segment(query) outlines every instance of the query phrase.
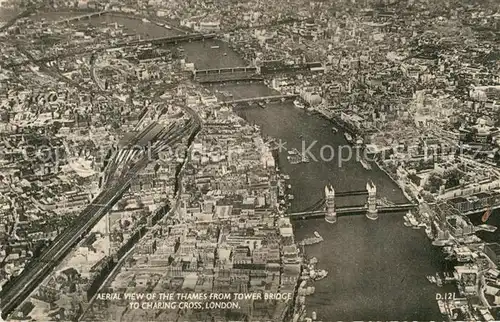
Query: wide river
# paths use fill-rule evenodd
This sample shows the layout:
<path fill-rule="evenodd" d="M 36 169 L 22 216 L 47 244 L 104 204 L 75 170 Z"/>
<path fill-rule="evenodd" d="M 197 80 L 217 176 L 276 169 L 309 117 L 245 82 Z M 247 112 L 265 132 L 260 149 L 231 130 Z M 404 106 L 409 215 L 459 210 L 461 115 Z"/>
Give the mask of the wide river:
<path fill-rule="evenodd" d="M 403 225 L 403 214 L 381 214 L 377 221 L 371 221 L 363 216 L 340 217 L 336 224 L 327 224 L 323 219 L 300 221 L 295 224 L 296 240 L 301 240 L 317 231 L 326 239 L 322 243 L 306 247 L 306 255 L 319 258 L 319 267 L 329 271 L 329 276 L 316 284 L 316 293 L 307 298 L 307 310 L 317 312 L 319 318 L 325 321 L 346 320 L 442 320 L 435 299 L 436 293 L 444 291 L 427 281 L 425 276 L 443 270 L 445 266 L 440 250 L 432 246 L 422 230 L 411 230 Z M 311 205 L 323 197 L 324 186 L 329 183 L 338 191 L 362 190 L 370 179 L 376 184 L 378 195 L 395 202 L 402 202 L 406 200 L 396 184 L 375 166 L 369 172 L 353 159 L 339 163 L 338 148 L 347 145 L 342 133 L 333 133 L 331 123 L 318 115 L 307 113 L 286 102 L 268 105 L 265 109 L 255 106 L 245 106 L 237 109 L 237 113 L 250 122 L 260 126 L 264 134 L 281 140 L 288 149 L 306 147 L 316 142 L 311 150 L 318 160 L 306 164 L 294 165 L 287 162 L 285 150 L 280 153 L 279 164 L 282 171 L 290 175 L 293 195 L 292 209 L 299 210 Z M 211 40 L 204 42 L 195 42 L 183 44 L 188 61 L 194 62 L 197 68 L 229 67 L 246 65 L 244 61 L 222 41 Z M 161 28 L 138 20 L 113 17 L 101 17 L 92 21 L 97 25 L 104 21 L 114 21 L 140 33 L 152 37 L 172 35 L 174 31 Z M 209 87 L 214 93 L 229 92 L 236 97 L 247 97 L 268 95 L 276 92 L 259 83 L 249 84 L 233 84 Z M 334 147 L 335 158 L 331 161 L 320 161 L 320 148 L 327 145 Z M 364 203 L 363 197 L 349 198 L 337 198 L 338 205 L 350 205 Z M 219 49 L 210 49 L 213 44 L 219 45 Z"/>

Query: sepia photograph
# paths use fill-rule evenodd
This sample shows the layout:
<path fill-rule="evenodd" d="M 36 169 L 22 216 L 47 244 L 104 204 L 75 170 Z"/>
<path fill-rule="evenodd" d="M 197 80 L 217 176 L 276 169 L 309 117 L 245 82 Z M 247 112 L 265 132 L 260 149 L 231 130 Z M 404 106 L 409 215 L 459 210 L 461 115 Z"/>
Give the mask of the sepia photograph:
<path fill-rule="evenodd" d="M 500 321 L 500 88 L 500 0 L 0 0 L 0 322 L 325 322 L 350 321 Z"/>

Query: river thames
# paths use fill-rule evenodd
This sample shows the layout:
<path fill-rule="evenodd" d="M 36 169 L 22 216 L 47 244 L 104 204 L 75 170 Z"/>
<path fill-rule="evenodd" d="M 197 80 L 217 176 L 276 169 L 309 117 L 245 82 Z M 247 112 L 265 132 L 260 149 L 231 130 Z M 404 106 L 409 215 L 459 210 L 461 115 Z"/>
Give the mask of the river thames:
<path fill-rule="evenodd" d="M 335 225 L 328 224 L 323 220 L 298 221 L 294 226 L 296 241 L 312 236 L 316 230 L 326 239 L 320 244 L 306 247 L 306 256 L 319 258 L 319 268 L 329 271 L 328 277 L 315 284 L 316 290 L 314 295 L 307 297 L 307 312 L 316 311 L 319 319 L 326 321 L 343 320 L 425 320 L 442 319 L 435 300 L 436 293 L 444 291 L 426 280 L 426 276 L 443 270 L 446 265 L 440 250 L 431 245 L 424 232 L 410 229 L 403 225 L 403 214 L 380 215 L 379 221 L 372 221 L 362 216 L 341 217 Z M 294 165 L 286 161 L 287 151 L 280 152 L 279 164 L 281 171 L 290 175 L 293 196 L 292 210 L 304 209 L 323 197 L 325 184 L 331 184 L 338 191 L 362 190 L 370 179 L 376 184 L 378 194 L 394 202 L 405 202 L 406 199 L 396 184 L 382 171 L 375 166 L 369 171 L 353 158 L 340 164 L 338 155 L 330 161 L 320 161 L 320 147 L 327 145 L 334 147 L 335 152 L 347 143 L 341 132 L 334 133 L 331 129 L 334 124 L 320 116 L 297 108 L 290 102 L 267 105 L 264 109 L 257 106 L 241 106 L 236 109 L 237 113 L 250 123 L 259 125 L 264 135 L 279 139 L 286 144 L 287 149 L 296 148 L 300 151 L 314 143 L 310 153 L 318 157 L 318 162 Z M 194 62 L 197 68 L 244 66 L 244 62 L 221 43 L 219 51 L 227 52 L 226 56 L 219 54 L 207 55 L 206 44 L 190 43 L 185 49 L 189 61 Z M 208 87 L 214 92 L 229 92 L 236 98 L 272 95 L 277 93 L 263 84 L 233 84 Z M 365 203 L 364 197 L 336 198 L 339 206 Z"/>
<path fill-rule="evenodd" d="M 403 213 L 395 214 L 381 214 L 377 221 L 372 221 L 361 215 L 357 216 L 340 217 L 336 224 L 328 224 L 323 220 L 298 221 L 294 227 L 297 242 L 317 231 L 326 239 L 322 243 L 306 247 L 306 256 L 316 256 L 320 261 L 318 267 L 329 272 L 328 277 L 315 284 L 316 290 L 314 295 L 307 297 L 307 312 L 316 311 L 322 321 L 348 320 L 442 320 L 436 302 L 436 293 L 445 291 L 427 281 L 426 276 L 444 270 L 445 263 L 440 250 L 432 246 L 422 230 L 414 230 L 403 226 Z M 292 210 L 299 210 L 310 206 L 323 197 L 324 186 L 329 183 L 338 191 L 362 190 L 370 179 L 377 185 L 377 194 L 394 202 L 405 202 L 405 198 L 397 186 L 385 173 L 374 166 L 372 170 L 366 170 L 353 158 L 339 165 L 338 156 L 329 161 L 322 161 L 293 165 L 286 161 L 286 151 L 282 151 L 279 160 L 280 169 L 291 176 L 292 193 L 295 197 L 292 203 Z M 237 113 L 249 122 L 260 126 L 264 135 L 282 140 L 288 149 L 307 147 L 316 142 L 311 150 L 312 154 L 318 156 L 322 146 L 329 145 L 336 149 L 347 144 L 341 132 L 335 133 L 331 129 L 333 124 L 322 117 L 297 108 L 289 102 L 268 105 L 264 109 L 257 106 L 243 106 L 236 109 Z M 197 68 L 231 67 L 247 65 L 227 44 L 217 40 L 182 44 L 188 61 L 194 63 Z M 114 21 L 146 36 L 153 37 L 173 35 L 177 32 L 137 20 L 114 17 L 93 18 L 93 23 L 98 24 L 104 21 Z M 276 93 L 261 83 L 235 84 L 208 87 L 215 93 L 230 92 L 236 98 L 268 95 Z M 337 205 L 348 205 L 364 203 L 363 197 L 350 198 L 337 198 Z M 216 44 L 220 48 L 211 48 Z"/>

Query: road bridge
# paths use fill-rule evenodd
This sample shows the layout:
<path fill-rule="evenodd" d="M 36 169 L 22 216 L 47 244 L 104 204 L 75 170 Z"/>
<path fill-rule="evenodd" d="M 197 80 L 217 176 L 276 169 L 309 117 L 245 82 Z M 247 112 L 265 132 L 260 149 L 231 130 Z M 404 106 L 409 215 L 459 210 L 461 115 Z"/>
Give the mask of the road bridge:
<path fill-rule="evenodd" d="M 317 210 L 309 211 L 294 212 L 287 215 L 292 220 L 303 220 L 319 218 L 325 218 L 327 212 L 326 209 L 321 209 Z M 337 217 L 357 215 L 365 215 L 368 209 L 367 205 L 360 205 L 356 206 L 337 207 L 336 210 Z M 377 207 L 378 213 L 395 213 L 415 209 L 418 205 L 411 203 L 400 203 L 402 204 L 397 204 L 386 206 Z"/>
<path fill-rule="evenodd" d="M 233 67 L 223 68 L 207 69 L 193 70 L 193 76 L 196 77 L 201 75 L 216 74 L 237 73 L 249 73 L 260 74 L 260 68 L 252 66 L 244 66 L 240 67 Z"/>
<path fill-rule="evenodd" d="M 376 187 L 370 180 L 365 187 L 367 189 L 341 192 L 335 192 L 334 188 L 330 185 L 325 186 L 325 197 L 321 199 L 308 208 L 304 210 L 287 214 L 292 219 L 324 218 L 328 223 L 335 223 L 338 216 L 354 215 L 365 214 L 368 219 L 377 220 L 379 212 L 399 212 L 417 207 L 412 203 L 391 204 L 382 199 L 376 199 Z M 338 207 L 335 200 L 336 197 L 353 196 L 358 196 L 361 195 L 367 195 L 367 204 L 361 205 Z"/>
<path fill-rule="evenodd" d="M 257 97 L 247 98 L 228 100 L 222 102 L 222 103 L 227 104 L 252 103 L 255 102 L 264 102 L 268 103 L 272 101 L 282 101 L 291 99 L 295 99 L 298 95 L 292 94 L 290 95 L 274 95 Z"/>

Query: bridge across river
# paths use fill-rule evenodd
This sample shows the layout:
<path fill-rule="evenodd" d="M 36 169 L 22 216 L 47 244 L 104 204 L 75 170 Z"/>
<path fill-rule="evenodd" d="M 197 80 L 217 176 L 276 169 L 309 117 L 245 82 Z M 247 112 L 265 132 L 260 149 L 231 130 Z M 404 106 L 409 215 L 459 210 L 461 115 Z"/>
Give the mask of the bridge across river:
<path fill-rule="evenodd" d="M 149 43 L 159 45 L 172 44 L 176 44 L 184 42 L 189 42 L 210 39 L 214 38 L 215 34 L 190 33 L 192 34 L 189 34 L 175 36 L 161 37 L 153 38 L 138 40 L 132 40 L 119 43 L 113 46 L 113 48 L 130 46 L 134 45 L 149 44 Z"/>
<path fill-rule="evenodd" d="M 368 182 L 365 190 L 356 190 L 352 191 L 336 192 L 331 185 L 325 187 L 325 197 L 319 200 L 311 206 L 301 211 L 291 213 L 287 214 L 290 219 L 295 220 L 317 218 L 324 218 L 328 223 L 335 223 L 338 216 L 342 216 L 366 214 L 369 219 L 374 220 L 378 219 L 378 213 L 386 213 L 406 211 L 414 208 L 418 205 L 411 203 L 388 204 L 376 198 L 376 187 L 372 182 Z M 335 205 L 335 197 L 340 197 L 359 196 L 361 195 L 367 195 L 367 203 L 363 205 L 346 206 L 340 207 Z"/>
<path fill-rule="evenodd" d="M 292 220 L 302 220 L 318 218 L 325 218 L 327 212 L 326 209 L 319 209 L 321 210 L 306 211 L 298 212 L 294 212 L 287 215 Z M 336 212 L 338 217 L 346 216 L 359 215 L 364 215 L 368 209 L 367 205 L 361 205 L 357 206 L 336 207 Z M 415 209 L 418 205 L 411 203 L 403 203 L 399 204 L 377 207 L 378 213 L 395 213 Z"/>
<path fill-rule="evenodd" d="M 210 74 L 197 77 L 195 79 L 198 83 L 205 84 L 225 83 L 232 82 L 247 82 L 262 81 L 264 78 L 261 76 L 256 74 L 240 73 L 227 73 L 223 74 Z"/>
<path fill-rule="evenodd" d="M 260 68 L 253 66 L 241 66 L 239 67 L 220 68 L 208 69 L 197 69 L 193 70 L 193 79 L 200 83 L 221 83 L 228 82 L 251 81 L 260 81 L 264 79 L 260 74 Z"/>
<path fill-rule="evenodd" d="M 210 69 L 197 69 L 193 70 L 193 75 L 196 77 L 201 75 L 214 74 L 238 73 L 247 73 L 260 74 L 260 70 L 258 67 L 250 66 L 241 66 L 239 67 L 218 68 Z"/>
<path fill-rule="evenodd" d="M 299 96 L 295 94 L 291 94 L 289 95 L 275 95 L 256 97 L 249 98 L 235 99 L 222 101 L 222 103 L 227 104 L 251 103 L 258 102 L 264 102 L 269 103 L 273 101 L 282 101 L 287 100 L 294 99 L 298 97 Z"/>
<path fill-rule="evenodd" d="M 94 12 L 88 13 L 77 16 L 66 18 L 59 20 L 53 22 L 53 24 L 69 23 L 73 21 L 88 20 L 89 20 L 94 17 L 98 17 L 108 13 L 110 11 L 102 10 L 104 11 Z"/>

